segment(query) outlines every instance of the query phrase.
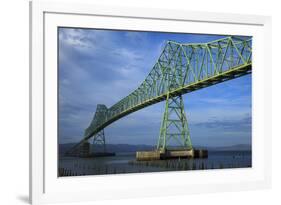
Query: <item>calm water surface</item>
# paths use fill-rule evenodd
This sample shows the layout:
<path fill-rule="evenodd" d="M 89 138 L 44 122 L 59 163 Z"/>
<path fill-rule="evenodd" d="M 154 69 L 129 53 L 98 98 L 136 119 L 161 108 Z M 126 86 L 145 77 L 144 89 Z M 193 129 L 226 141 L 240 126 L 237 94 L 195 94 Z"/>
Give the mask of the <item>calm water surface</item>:
<path fill-rule="evenodd" d="M 250 151 L 209 151 L 209 156 L 205 159 L 182 159 L 162 160 L 142 162 L 137 162 L 135 159 L 135 153 L 116 153 L 116 156 L 107 157 L 89 158 L 83 158 L 63 157 L 59 159 L 59 176 L 99 175 L 109 174 L 130 173 L 155 172 L 166 171 L 189 170 L 217 169 L 230 168 L 244 168 L 252 166 L 252 159 Z"/>

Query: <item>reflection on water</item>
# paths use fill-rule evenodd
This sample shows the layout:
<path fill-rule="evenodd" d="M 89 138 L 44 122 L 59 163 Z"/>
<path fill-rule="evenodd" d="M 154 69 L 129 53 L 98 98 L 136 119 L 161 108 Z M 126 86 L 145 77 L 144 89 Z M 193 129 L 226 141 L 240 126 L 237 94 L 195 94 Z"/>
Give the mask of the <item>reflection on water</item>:
<path fill-rule="evenodd" d="M 92 175 L 117 174 L 122 173 L 132 173 L 155 172 L 166 171 L 189 170 L 221 169 L 226 168 L 244 168 L 252 166 L 252 162 L 251 151 L 209 151 L 209 156 L 205 159 L 174 159 L 168 160 L 146 161 L 139 162 L 135 160 L 135 153 L 116 153 L 116 156 L 107 157 L 89 158 L 82 158 L 64 157 L 59 159 L 59 165 L 58 176 L 69 176 Z"/>

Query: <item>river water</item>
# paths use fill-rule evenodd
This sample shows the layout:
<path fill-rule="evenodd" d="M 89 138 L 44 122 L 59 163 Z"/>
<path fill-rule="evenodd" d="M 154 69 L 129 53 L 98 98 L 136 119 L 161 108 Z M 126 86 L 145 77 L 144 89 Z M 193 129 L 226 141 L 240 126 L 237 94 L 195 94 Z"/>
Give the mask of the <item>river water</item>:
<path fill-rule="evenodd" d="M 141 162 L 137 162 L 135 159 L 135 153 L 116 153 L 116 156 L 107 157 L 89 158 L 85 158 L 63 157 L 59 159 L 59 165 L 58 176 L 70 176 L 93 175 L 118 174 L 123 173 L 134 173 L 155 172 L 168 171 L 193 170 L 214 169 L 237 168 L 246 168 L 252 166 L 252 157 L 251 151 L 209 151 L 208 154 L 209 154 L 208 158 L 202 159 L 177 159 Z"/>

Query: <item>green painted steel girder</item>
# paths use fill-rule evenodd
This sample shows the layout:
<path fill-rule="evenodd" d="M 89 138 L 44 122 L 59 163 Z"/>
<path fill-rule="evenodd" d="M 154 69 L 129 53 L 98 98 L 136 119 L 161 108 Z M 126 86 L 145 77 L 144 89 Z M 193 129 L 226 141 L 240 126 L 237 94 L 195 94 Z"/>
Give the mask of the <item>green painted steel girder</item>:
<path fill-rule="evenodd" d="M 252 38 L 230 36 L 206 43 L 180 43 L 173 41 L 167 41 L 160 55 L 152 69 L 148 75 L 138 88 L 134 91 L 109 108 L 104 105 L 98 105 L 94 117 L 89 126 L 85 131 L 83 139 L 73 149 L 89 139 L 115 121 L 131 113 L 156 103 L 166 100 L 169 92 L 169 99 L 178 96 L 219 83 L 239 77 L 251 73 L 252 67 Z"/>
<path fill-rule="evenodd" d="M 169 146 L 170 141 L 172 140 L 176 141 L 176 144 L 181 146 L 179 147 L 190 150 L 192 147 L 188 125 L 187 118 L 185 113 L 183 99 L 181 95 L 174 97 L 171 98 L 168 91 L 165 106 L 165 110 L 163 116 L 162 122 L 161 124 L 159 137 L 158 139 L 157 150 L 158 150 L 165 153 L 166 149 L 172 149 Z"/>

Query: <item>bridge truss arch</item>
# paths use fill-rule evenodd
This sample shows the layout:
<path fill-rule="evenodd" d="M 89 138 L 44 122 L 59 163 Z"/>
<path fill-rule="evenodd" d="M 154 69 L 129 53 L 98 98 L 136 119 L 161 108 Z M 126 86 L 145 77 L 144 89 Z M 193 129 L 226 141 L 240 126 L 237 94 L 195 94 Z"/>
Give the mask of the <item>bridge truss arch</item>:
<path fill-rule="evenodd" d="M 229 36 L 217 40 L 205 43 L 180 43 L 173 41 L 167 41 L 159 57 L 151 70 L 141 85 L 128 95 L 112 106 L 108 108 L 104 105 L 98 105 L 94 117 L 89 126 L 85 131 L 83 138 L 73 149 L 73 150 L 83 143 L 95 136 L 106 127 L 112 123 L 125 116 L 151 105 L 168 99 L 172 99 L 187 93 L 229 80 L 251 73 L 252 69 L 252 37 L 243 37 Z"/>

